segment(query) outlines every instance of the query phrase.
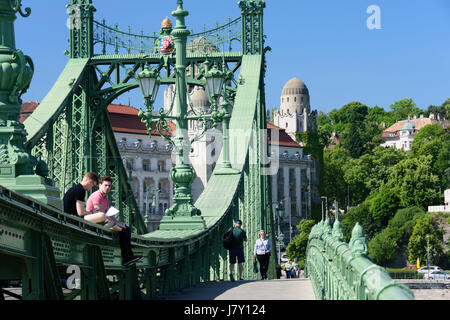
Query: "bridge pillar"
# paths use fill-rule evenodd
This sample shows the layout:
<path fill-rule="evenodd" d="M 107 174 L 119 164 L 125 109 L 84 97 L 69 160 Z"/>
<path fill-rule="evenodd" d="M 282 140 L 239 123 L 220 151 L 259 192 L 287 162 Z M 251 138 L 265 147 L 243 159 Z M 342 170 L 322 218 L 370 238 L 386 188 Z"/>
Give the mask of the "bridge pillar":
<path fill-rule="evenodd" d="M 30 57 L 23 54 L 21 50 L 15 48 L 14 22 L 18 11 L 23 17 L 30 16 L 31 10 L 27 7 L 25 15 L 22 10 L 20 1 L 0 0 L 0 64 L 1 68 L 0 77 L 2 81 L 0 88 L 0 184 L 11 190 L 18 192 L 60 209 L 62 204 L 59 195 L 59 190 L 49 185 L 49 180 L 44 178 L 48 175 L 48 166 L 42 161 L 37 162 L 24 147 L 27 134 L 23 125 L 19 120 L 22 102 L 21 97 L 28 89 L 34 72 L 34 64 Z"/>

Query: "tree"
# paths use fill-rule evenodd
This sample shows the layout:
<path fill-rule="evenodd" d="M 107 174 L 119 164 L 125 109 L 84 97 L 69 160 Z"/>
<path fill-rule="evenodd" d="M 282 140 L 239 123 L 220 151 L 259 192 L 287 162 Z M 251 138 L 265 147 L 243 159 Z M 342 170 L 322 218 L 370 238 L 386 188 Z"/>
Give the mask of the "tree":
<path fill-rule="evenodd" d="M 378 222 L 374 220 L 371 214 L 370 214 L 368 205 L 364 202 L 358 206 L 353 208 L 346 214 L 341 222 L 341 224 L 344 230 L 344 241 L 349 242 L 351 238 L 351 233 L 353 229 L 357 222 L 361 225 L 365 232 L 366 237 L 369 241 L 378 231 L 382 230 L 382 226 Z"/>
<path fill-rule="evenodd" d="M 372 152 L 365 154 L 357 159 L 352 159 L 344 166 L 344 178 L 346 183 L 351 186 L 351 202 L 357 204 L 363 202 L 367 197 L 370 194 L 377 191 L 381 185 L 387 183 L 391 172 L 396 164 L 405 158 L 404 153 L 394 148 L 387 148 L 379 146 L 372 150 Z"/>
<path fill-rule="evenodd" d="M 398 163 L 394 168 L 387 184 L 387 192 L 391 192 L 399 197 L 400 203 L 400 207 L 418 206 L 424 208 L 428 206 L 439 202 L 440 197 L 439 188 L 439 180 L 438 176 L 434 175 L 431 168 L 432 158 L 431 154 L 426 156 L 420 156 L 416 158 L 408 158 Z"/>
<path fill-rule="evenodd" d="M 410 98 L 408 99 L 404 99 L 397 101 L 393 104 L 390 107 L 393 113 L 393 117 L 396 121 L 400 120 L 404 120 L 408 118 L 408 116 L 419 115 L 423 113 L 423 112 L 424 111 L 417 107 L 413 100 Z"/>
<path fill-rule="evenodd" d="M 419 258 L 422 263 L 427 261 L 427 236 L 429 236 L 430 260 L 430 264 L 433 264 L 433 261 L 438 261 L 443 253 L 442 246 L 440 241 L 436 234 L 434 227 L 432 223 L 431 217 L 426 216 L 417 220 L 410 238 L 408 246 L 408 258 L 410 262 L 414 262 Z"/>
<path fill-rule="evenodd" d="M 331 149 L 325 149 L 323 152 L 323 192 L 322 194 L 327 196 L 330 200 L 336 198 L 339 203 L 344 203 L 346 198 L 347 192 L 347 186 L 344 179 L 344 166 L 349 159 L 348 151 L 343 148 L 339 146 L 337 146 Z"/>
<path fill-rule="evenodd" d="M 446 113 L 445 107 L 444 105 L 438 106 L 431 105 L 427 108 L 426 115 L 428 118 L 432 113 L 436 119 L 438 116 L 442 119 L 445 117 Z"/>
<path fill-rule="evenodd" d="M 366 199 L 366 203 L 368 204 L 370 214 L 372 215 L 374 221 L 376 221 L 379 226 L 385 227 L 390 219 L 398 209 L 400 204 L 400 198 L 399 200 L 398 190 L 390 188 L 387 184 L 380 187 L 379 191 L 373 194 Z"/>
<path fill-rule="evenodd" d="M 308 220 L 304 219 L 300 221 L 299 225 L 296 226 L 300 233 L 294 237 L 287 247 L 286 252 L 288 258 L 293 259 L 296 257 L 298 258 L 298 262 L 301 269 L 304 269 L 305 265 L 306 253 L 309 235 L 312 228 L 316 223 L 314 220 Z"/>
<path fill-rule="evenodd" d="M 397 252 L 399 248 L 398 243 L 398 235 L 394 232 L 390 232 L 390 229 L 386 229 L 376 235 L 368 244 L 368 254 L 371 259 L 377 264 L 383 264 L 387 262 L 392 259 Z"/>
<path fill-rule="evenodd" d="M 352 102 L 345 105 L 334 115 L 335 119 L 344 124 L 344 128 L 341 133 L 342 133 L 342 145 L 348 150 L 351 157 L 356 158 L 362 155 L 365 151 L 364 147 L 365 139 L 363 138 L 365 125 L 364 126 L 364 122 L 369 111 L 369 108 L 365 105 L 359 102 Z"/>
<path fill-rule="evenodd" d="M 394 217 L 389 220 L 388 227 L 381 232 L 375 235 L 374 238 L 369 241 L 368 248 L 369 257 L 374 260 L 375 263 L 380 264 L 388 263 L 397 253 L 402 246 L 408 242 L 413 230 L 416 220 L 423 217 L 426 213 L 420 208 L 416 207 L 407 208 L 398 210 Z"/>
<path fill-rule="evenodd" d="M 432 155 L 432 161 L 431 166 L 433 166 L 439 154 L 442 149 L 444 142 L 444 136 L 447 134 L 440 124 L 430 124 L 423 127 L 415 136 L 412 145 L 410 153 L 410 157 L 417 157 L 423 155 Z"/>

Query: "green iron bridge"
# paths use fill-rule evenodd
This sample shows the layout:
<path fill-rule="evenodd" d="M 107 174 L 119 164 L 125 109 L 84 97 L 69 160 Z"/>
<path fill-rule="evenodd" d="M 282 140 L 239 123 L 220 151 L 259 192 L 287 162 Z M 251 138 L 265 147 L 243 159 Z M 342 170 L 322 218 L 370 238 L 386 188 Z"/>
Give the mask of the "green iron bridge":
<path fill-rule="evenodd" d="M 156 299 L 174 291 L 204 283 L 229 279 L 228 254 L 221 244 L 221 235 L 238 219 L 243 220 L 250 239 L 264 228 L 274 245 L 275 237 L 269 181 L 267 171 L 270 161 L 267 150 L 264 83 L 266 46 L 263 30 L 264 1 L 240 0 L 241 16 L 209 31 L 192 34 L 185 29 L 183 2 L 178 0 L 178 8 L 173 13 L 178 23 L 171 32 L 163 29 L 160 35 L 133 34 L 94 20 L 93 0 L 70 0 L 69 8 L 77 13 L 76 27 L 70 29 L 69 61 L 54 86 L 38 107 L 22 125 L 18 120 L 22 95 L 30 84 L 34 69 L 32 59 L 16 49 L 13 25 L 17 13 L 25 17 L 31 13 L 29 9 L 22 11 L 21 1 L 0 0 L 0 62 L 9 73 L 1 75 L 0 102 L 0 280 L 21 280 L 22 291 L 18 298 L 35 300 L 48 299 L 66 300 L 77 299 Z M 213 63 L 227 71 L 228 80 L 224 89 L 227 102 L 232 106 L 232 115 L 222 124 L 232 132 L 248 132 L 248 139 L 227 139 L 217 165 L 205 189 L 194 205 L 183 193 L 187 187 L 182 180 L 192 178 L 181 159 L 171 173 L 179 206 L 163 218 L 160 230 L 149 233 L 133 194 L 109 121 L 107 107 L 117 97 L 139 87 L 137 73 L 149 66 L 165 75 L 160 80 L 161 84 L 176 84 L 180 91 L 178 95 L 186 97 L 186 86 L 205 85 L 204 64 Z M 312 230 L 307 251 L 307 271 L 317 299 L 414 299 L 409 289 L 394 282 L 383 269 L 373 264 L 367 257 L 365 239 L 358 225 L 349 245 L 343 244 L 338 222 L 334 224 L 332 233 L 328 221 L 322 221 Z M 113 177 L 114 181 L 110 195 L 111 204 L 120 210 L 119 219 L 131 226 L 133 251 L 145 258 L 135 266 L 123 268 L 117 234 L 109 229 L 63 212 L 60 200 L 67 189 L 79 182 L 88 170 Z M 175 52 L 163 55 L 158 49 L 159 42 L 164 35 L 174 36 Z M 68 294 L 60 281 L 73 275 L 77 276 L 76 286 Z M 162 114 L 156 125 L 162 135 L 170 118 Z M 271 255 L 269 277 L 275 279 L 276 256 Z M 258 279 L 248 264 L 243 272 L 246 279 Z M 245 247 L 246 261 L 252 258 L 252 244 Z M 186 40 L 206 39 L 195 42 L 197 47 L 186 48 Z M 174 146 L 180 160 L 183 154 L 177 141 Z M 196 208 L 189 214 L 185 214 L 181 208 Z M 177 120 L 177 129 L 183 125 L 181 118 Z M 13 295 L 6 288 L 1 293 Z"/>

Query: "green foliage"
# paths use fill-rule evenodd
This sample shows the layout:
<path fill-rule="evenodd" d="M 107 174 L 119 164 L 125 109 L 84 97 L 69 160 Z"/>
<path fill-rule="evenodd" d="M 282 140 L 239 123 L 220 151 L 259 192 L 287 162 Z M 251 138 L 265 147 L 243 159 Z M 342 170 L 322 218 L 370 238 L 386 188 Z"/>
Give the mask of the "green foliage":
<path fill-rule="evenodd" d="M 375 148 L 369 153 L 364 155 L 357 159 L 351 159 L 344 167 L 344 176 L 345 182 L 351 186 L 351 203 L 361 203 L 372 193 L 378 191 L 381 185 L 387 183 L 394 166 L 402 160 L 406 158 L 402 152 L 394 148 L 385 148 L 380 146 Z"/>
<path fill-rule="evenodd" d="M 418 157 L 424 155 L 429 155 L 432 157 L 432 161 L 430 165 L 434 168 L 437 159 L 443 149 L 444 143 L 450 141 L 445 141 L 444 137 L 446 133 L 442 126 L 438 124 L 431 124 L 425 126 L 416 134 L 414 138 L 409 156 L 412 157 Z M 437 172 L 435 169 L 434 171 L 436 174 Z"/>
<path fill-rule="evenodd" d="M 358 206 L 351 209 L 344 217 L 341 222 L 344 232 L 344 241 L 349 242 L 351 238 L 351 233 L 353 229 L 357 222 L 361 225 L 365 232 L 367 240 L 369 240 L 378 232 L 383 228 L 378 222 L 374 220 L 372 215 L 370 214 L 369 209 L 366 203 L 362 203 L 362 204 Z"/>
<path fill-rule="evenodd" d="M 391 269 L 386 269 L 387 271 L 393 279 L 423 279 L 424 274 L 420 273 L 417 272 L 417 270 L 405 269 L 397 269 L 389 268 Z"/>
<path fill-rule="evenodd" d="M 398 210 L 394 217 L 390 220 L 388 224 L 388 228 L 393 229 L 399 229 L 401 234 L 408 239 L 412 234 L 416 219 L 424 217 L 425 216 L 425 212 L 422 208 L 418 207 L 409 207 L 402 209 Z"/>
<path fill-rule="evenodd" d="M 318 184 L 319 193 L 323 193 L 323 179 L 324 169 L 323 171 L 324 163 L 324 146 L 321 142 L 319 135 L 313 133 L 305 132 L 303 133 L 295 133 L 294 135 L 297 141 L 302 142 L 304 149 L 304 154 L 311 155 L 314 159 L 316 163 L 316 169 L 318 170 L 318 174 L 319 186 Z"/>
<path fill-rule="evenodd" d="M 430 216 L 426 216 L 417 220 L 410 238 L 408 246 L 408 253 L 409 251 L 408 260 L 411 261 L 415 261 L 418 257 L 423 265 L 427 260 L 427 236 L 429 236 L 430 260 L 430 264 L 437 262 L 440 258 L 443 252 L 442 247 L 440 240 L 436 234 L 433 224 Z"/>
<path fill-rule="evenodd" d="M 416 207 L 411 207 L 409 208 L 401 209 L 397 211 L 394 217 L 389 220 L 388 227 L 381 232 L 375 235 L 369 242 L 368 247 L 369 256 L 376 264 L 383 264 L 389 262 L 397 253 L 400 247 L 407 243 L 413 231 L 416 220 L 423 217 L 425 213 L 423 209 Z"/>
<path fill-rule="evenodd" d="M 286 249 L 286 253 L 289 259 L 293 259 L 298 256 L 298 262 L 301 268 L 303 269 L 305 265 L 306 252 L 308 241 L 309 235 L 313 226 L 317 223 L 315 222 L 317 221 L 302 219 L 297 227 L 300 233 L 294 237 L 287 247 Z"/>
<path fill-rule="evenodd" d="M 395 232 L 390 232 L 390 229 L 386 229 L 381 232 L 375 235 L 375 237 L 370 241 L 368 245 L 368 249 L 369 257 L 377 264 L 382 264 L 383 262 L 391 260 L 398 250 L 399 234 Z"/>
<path fill-rule="evenodd" d="M 399 197 L 401 207 L 417 206 L 424 208 L 431 204 L 438 203 L 440 198 L 439 185 L 439 178 L 433 174 L 431 168 L 432 158 L 431 154 L 426 156 L 420 156 L 416 158 L 412 158 L 406 159 L 398 163 L 394 168 L 387 184 L 387 189 L 397 196 Z"/>
<path fill-rule="evenodd" d="M 339 203 L 344 203 L 346 198 L 347 192 L 347 186 L 344 179 L 344 173 L 345 175 L 344 167 L 346 163 L 350 158 L 347 150 L 338 146 L 331 149 L 325 149 L 323 152 L 323 162 L 323 191 L 321 194 L 327 195 L 328 199 L 332 199 L 336 198 Z"/>
<path fill-rule="evenodd" d="M 419 115 L 423 113 L 423 112 L 424 111 L 417 107 L 413 100 L 411 98 L 405 99 L 404 99 L 397 101 L 389 107 L 393 112 L 392 116 L 395 121 L 403 120 L 408 118 L 408 116 Z"/>
<path fill-rule="evenodd" d="M 406 155 L 402 150 L 381 147 L 381 123 L 388 127 L 397 121 L 406 119 L 410 116 L 431 113 L 450 118 L 450 97 L 440 106 L 430 106 L 426 112 L 422 110 L 409 98 L 394 102 L 388 112 L 378 105 L 370 108 L 359 102 L 351 102 L 338 109 L 333 109 L 327 114 L 323 113 L 319 115 L 318 139 L 326 146 L 333 131 L 341 137 L 341 145 L 324 151 L 323 188 L 321 195 L 327 196 L 329 200 L 336 198 L 342 208 L 347 201 L 347 187 L 350 188 L 350 203 L 354 206 L 344 217 L 341 222 L 344 228 L 344 240 L 349 242 L 353 228 L 357 221 L 362 225 L 369 241 L 369 252 L 377 262 L 387 262 L 395 255 L 399 248 L 407 244 L 418 218 L 424 215 L 423 209 L 430 205 L 441 204 L 442 189 L 450 188 L 450 133 L 439 125 L 429 125 L 422 128 L 414 138 L 411 151 Z M 439 231 L 433 231 L 435 236 L 440 237 Z"/>
<path fill-rule="evenodd" d="M 375 222 L 376 220 L 380 226 L 386 226 L 388 221 L 394 214 L 399 207 L 399 197 L 396 189 L 392 189 L 387 185 L 383 185 L 378 192 L 370 196 L 366 201 L 369 207 L 369 211 Z"/>

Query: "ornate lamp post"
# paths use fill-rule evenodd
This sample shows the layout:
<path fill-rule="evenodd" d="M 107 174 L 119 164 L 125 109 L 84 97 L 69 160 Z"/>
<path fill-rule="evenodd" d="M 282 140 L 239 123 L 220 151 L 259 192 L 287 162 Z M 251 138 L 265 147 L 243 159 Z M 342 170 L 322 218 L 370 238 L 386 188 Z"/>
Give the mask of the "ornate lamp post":
<path fill-rule="evenodd" d="M 50 185 L 50 181 L 45 178 L 48 174 L 48 166 L 42 161 L 38 161 L 27 152 L 24 146 L 27 134 L 19 120 L 22 102 L 21 97 L 27 90 L 31 82 L 34 71 L 34 66 L 31 58 L 23 54 L 21 50 L 16 49 L 15 44 L 14 23 L 17 11 L 23 17 L 29 16 L 31 11 L 28 7 L 24 14 L 22 10 L 22 0 L 0 0 L 0 77 L 1 81 L 0 88 L 0 184 L 10 189 L 32 197 L 40 201 L 61 209 L 61 201 L 59 197 L 59 190 Z"/>
<path fill-rule="evenodd" d="M 279 204 L 276 205 L 277 219 L 277 229 L 278 239 L 277 243 L 278 251 L 278 261 L 280 264 L 281 254 L 281 248 L 284 238 L 284 233 L 283 235 L 280 231 L 280 220 L 282 212 L 285 210 L 283 206 L 283 200 L 281 200 Z"/>
<path fill-rule="evenodd" d="M 160 74 L 156 68 L 149 68 L 148 64 L 146 64 L 143 71 L 142 71 L 135 76 L 136 80 L 138 81 L 143 95 L 145 100 L 145 104 L 147 108 L 147 110 L 151 110 L 152 108 L 158 92 L 160 84 Z"/>
<path fill-rule="evenodd" d="M 215 64 L 209 70 L 210 62 L 206 60 L 205 65 L 205 70 L 204 75 L 206 82 L 206 89 L 211 105 L 211 109 L 212 111 L 210 115 L 205 115 L 193 117 L 189 117 L 189 119 L 200 120 L 211 119 L 214 130 L 218 122 L 222 122 L 222 137 L 223 141 L 222 148 L 222 157 L 221 162 L 214 174 L 221 175 L 240 174 L 239 170 L 233 169 L 229 160 L 229 123 L 231 116 L 228 111 L 229 103 L 227 99 L 226 90 L 224 92 L 224 99 L 219 112 L 218 109 L 218 101 L 222 94 L 221 93 L 225 80 L 230 76 L 225 72 L 219 70 Z"/>
<path fill-rule="evenodd" d="M 156 97 L 159 85 L 159 71 L 146 65 L 141 73 L 135 75 L 138 81 L 145 99 L 145 103 L 147 108 L 146 112 L 140 111 L 139 116 L 146 125 L 150 133 L 154 124 L 163 137 L 172 143 L 176 157 L 176 165 L 170 171 L 170 176 L 174 183 L 175 194 L 173 199 L 174 203 L 166 212 L 160 224 L 160 230 L 189 229 L 204 229 L 206 225 L 199 209 L 192 204 L 191 186 L 196 176 L 195 171 L 189 161 L 189 155 L 191 151 L 191 144 L 197 137 L 190 141 L 188 134 L 188 120 L 201 120 L 204 125 L 203 135 L 206 130 L 205 122 L 212 122 L 213 128 L 224 119 L 230 119 L 226 107 L 218 111 L 217 102 L 221 94 L 226 74 L 214 66 L 210 70 L 207 62 L 204 75 L 206 87 L 211 100 L 212 108 L 211 114 L 196 113 L 193 109 L 194 116 L 187 116 L 187 92 L 186 69 L 187 64 L 186 57 L 186 47 L 187 37 L 190 33 L 185 26 L 185 18 L 189 13 L 183 9 L 183 1 L 177 0 L 177 10 L 171 13 L 176 19 L 176 26 L 170 33 L 171 40 L 175 45 L 175 53 L 176 61 L 174 70 L 175 76 L 175 86 L 176 116 L 170 115 L 170 111 L 165 113 L 161 109 L 158 115 L 153 115 L 153 103 Z M 166 134 L 168 127 L 167 120 L 172 120 L 176 122 L 175 138 L 173 139 Z M 229 164 L 227 147 L 222 161 L 224 169 L 229 169 L 229 171 L 222 174 L 232 174 L 236 173 Z M 167 61 L 168 55 L 173 54 L 172 50 L 161 50 L 162 58 Z"/>
<path fill-rule="evenodd" d="M 146 195 L 145 208 L 144 213 L 145 211 L 145 219 L 144 221 L 147 228 L 150 221 L 150 219 L 149 214 L 150 216 L 149 210 L 150 212 L 152 208 L 156 207 L 156 193 L 157 193 L 161 190 L 157 189 L 159 190 L 155 189 L 153 186 L 148 189 L 147 190 Z M 152 195 L 151 197 L 152 201 L 151 205 L 149 207 L 149 193 L 153 194 Z"/>

